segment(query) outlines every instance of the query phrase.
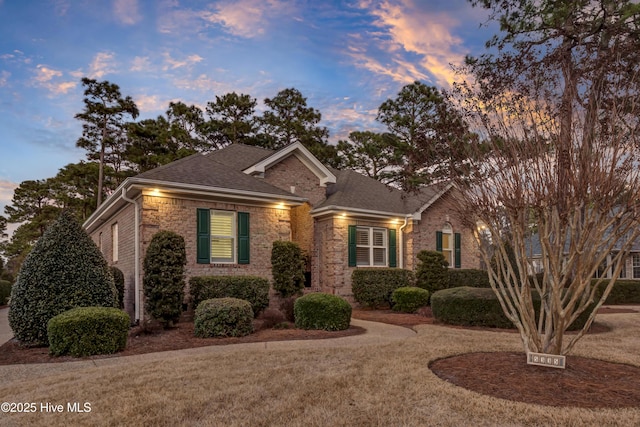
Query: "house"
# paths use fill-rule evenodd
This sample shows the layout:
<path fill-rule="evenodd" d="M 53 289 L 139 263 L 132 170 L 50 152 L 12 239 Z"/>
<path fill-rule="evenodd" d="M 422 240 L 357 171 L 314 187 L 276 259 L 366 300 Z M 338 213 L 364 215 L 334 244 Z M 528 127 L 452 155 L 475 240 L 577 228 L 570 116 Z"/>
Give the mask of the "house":
<path fill-rule="evenodd" d="M 479 256 L 472 234 L 462 230 L 461 224 L 447 207 L 455 191 L 452 185 L 436 185 L 425 188 L 417 194 L 406 194 L 351 170 L 335 170 L 324 165 L 301 144 L 295 143 L 277 151 L 237 144 L 206 154 L 196 154 L 126 179 L 86 221 L 84 227 L 101 250 L 110 264 L 122 270 L 125 276 L 125 308 L 136 321 L 143 318 L 142 261 L 152 236 L 160 230 L 170 230 L 184 236 L 188 261 L 186 267 L 186 276 L 207 275 L 254 275 L 271 278 L 270 256 L 273 241 L 290 240 L 298 243 L 309 257 L 307 290 L 336 294 L 352 300 L 351 275 L 354 269 L 364 267 L 395 267 L 411 269 L 415 267 L 417 253 L 424 249 L 442 251 L 452 268 L 478 268 Z"/>

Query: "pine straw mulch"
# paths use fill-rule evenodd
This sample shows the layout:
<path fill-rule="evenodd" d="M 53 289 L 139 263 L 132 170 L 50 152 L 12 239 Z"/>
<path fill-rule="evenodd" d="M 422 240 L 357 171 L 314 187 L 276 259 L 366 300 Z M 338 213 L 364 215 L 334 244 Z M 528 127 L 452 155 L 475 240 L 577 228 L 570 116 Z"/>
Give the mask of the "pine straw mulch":
<path fill-rule="evenodd" d="M 479 393 L 504 399 L 543 405 L 594 408 L 640 407 L 640 367 L 574 356 L 570 357 L 565 370 L 528 365 L 524 353 L 502 352 L 488 353 L 469 353 L 441 359 L 431 362 L 430 367 L 434 373 L 444 380 Z M 273 328 L 257 322 L 257 331 L 248 336 L 239 338 L 196 338 L 193 334 L 193 322 L 180 322 L 175 329 L 144 331 L 140 328 L 132 329 L 126 349 L 114 355 L 92 356 L 91 358 L 114 357 L 206 346 L 254 342 L 333 338 L 360 334 L 366 331 L 362 328 L 351 326 L 348 330 L 332 332 L 295 329 L 291 323 L 284 322 Z M 0 347 L 0 365 L 61 362 L 79 360 L 72 357 L 53 357 L 48 355 L 48 348 L 26 348 L 11 340 Z M 428 307 L 417 314 L 406 314 L 385 310 L 354 309 L 352 317 L 358 319 L 393 324 L 410 328 L 416 325 L 435 323 Z M 603 307 L 598 314 L 621 313 L 634 313 L 638 310 Z M 599 333 L 609 331 L 603 324 L 594 323 L 589 333 Z M 480 327 L 472 329 L 506 331 Z"/>

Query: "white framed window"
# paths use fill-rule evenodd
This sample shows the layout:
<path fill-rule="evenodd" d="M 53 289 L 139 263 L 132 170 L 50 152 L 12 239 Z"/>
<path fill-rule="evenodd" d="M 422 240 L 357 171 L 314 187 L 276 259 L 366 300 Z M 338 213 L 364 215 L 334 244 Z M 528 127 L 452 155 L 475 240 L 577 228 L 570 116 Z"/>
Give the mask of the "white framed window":
<path fill-rule="evenodd" d="M 235 263 L 235 255 L 237 251 L 236 240 L 236 212 L 211 210 L 210 231 L 211 253 L 211 263 Z"/>
<path fill-rule="evenodd" d="M 454 247 L 454 239 L 452 227 L 448 222 L 442 227 L 442 252 L 450 268 L 454 265 L 453 259 Z"/>
<path fill-rule="evenodd" d="M 388 250 L 388 242 L 387 229 L 383 228 L 367 227 L 356 227 L 356 266 L 388 266 L 387 256 Z"/>
<path fill-rule="evenodd" d="M 635 279 L 640 279 L 640 254 L 634 253 L 632 257 L 633 277 Z"/>
<path fill-rule="evenodd" d="M 119 240 L 118 223 L 114 223 L 111 227 L 112 243 L 112 262 L 115 262 L 114 263 L 118 261 L 119 253 L 118 248 L 119 244 Z"/>

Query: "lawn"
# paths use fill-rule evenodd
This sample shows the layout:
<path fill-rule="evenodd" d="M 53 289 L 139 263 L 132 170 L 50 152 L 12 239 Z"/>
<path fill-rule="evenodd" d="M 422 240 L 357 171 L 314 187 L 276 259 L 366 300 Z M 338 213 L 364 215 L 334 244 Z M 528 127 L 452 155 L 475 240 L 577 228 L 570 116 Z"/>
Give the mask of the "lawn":
<path fill-rule="evenodd" d="M 104 359 L 101 366 L 65 364 L 29 365 L 22 370 L 0 365 L 0 394 L 6 402 L 48 402 L 65 405 L 69 402 L 90 402 L 90 413 L 20 414 L 0 414 L 0 425 L 161 425 L 341 426 L 374 426 L 545 425 L 640 425 L 640 408 L 611 410 L 544 407 L 487 397 L 455 386 L 436 377 L 428 368 L 429 362 L 446 356 L 473 351 L 522 351 L 519 336 L 513 333 L 458 329 L 435 325 L 417 325 L 417 335 L 394 343 L 352 347 L 341 342 L 340 346 L 327 348 L 319 344 L 307 345 L 295 350 L 257 343 L 203 348 L 185 352 L 154 353 L 153 360 L 140 360 L 139 356 Z M 587 336 L 578 344 L 576 354 L 640 366 L 639 313 L 602 315 L 599 321 L 610 327 L 612 331 Z"/>

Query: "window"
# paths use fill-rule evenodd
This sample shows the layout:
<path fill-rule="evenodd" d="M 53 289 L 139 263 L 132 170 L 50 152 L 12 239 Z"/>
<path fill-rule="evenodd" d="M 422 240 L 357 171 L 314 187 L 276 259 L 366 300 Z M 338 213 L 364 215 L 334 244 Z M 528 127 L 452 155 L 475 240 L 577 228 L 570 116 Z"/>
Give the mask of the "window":
<path fill-rule="evenodd" d="M 633 278 L 635 279 L 639 279 L 640 277 L 640 254 L 633 254 L 632 260 L 633 274 Z"/>
<path fill-rule="evenodd" d="M 450 267 L 461 268 L 461 233 L 454 233 L 450 223 L 445 223 L 441 231 L 436 231 L 436 250 L 443 254 Z"/>
<path fill-rule="evenodd" d="M 396 267 L 397 262 L 396 257 L 396 230 L 379 227 L 367 227 L 352 225 L 348 225 L 348 266 L 353 267 L 367 267 L 371 266 L 390 267 Z"/>
<path fill-rule="evenodd" d="M 197 260 L 198 264 L 220 263 L 233 264 L 249 264 L 249 213 L 206 209 L 197 209 Z"/>
<path fill-rule="evenodd" d="M 118 232 L 118 223 L 114 223 L 111 228 L 112 240 L 112 262 L 117 262 L 119 253 L 118 252 L 119 239 Z"/>
<path fill-rule="evenodd" d="M 356 227 L 356 262 L 357 266 L 387 266 L 386 256 L 387 250 L 387 230 L 382 228 Z"/>

